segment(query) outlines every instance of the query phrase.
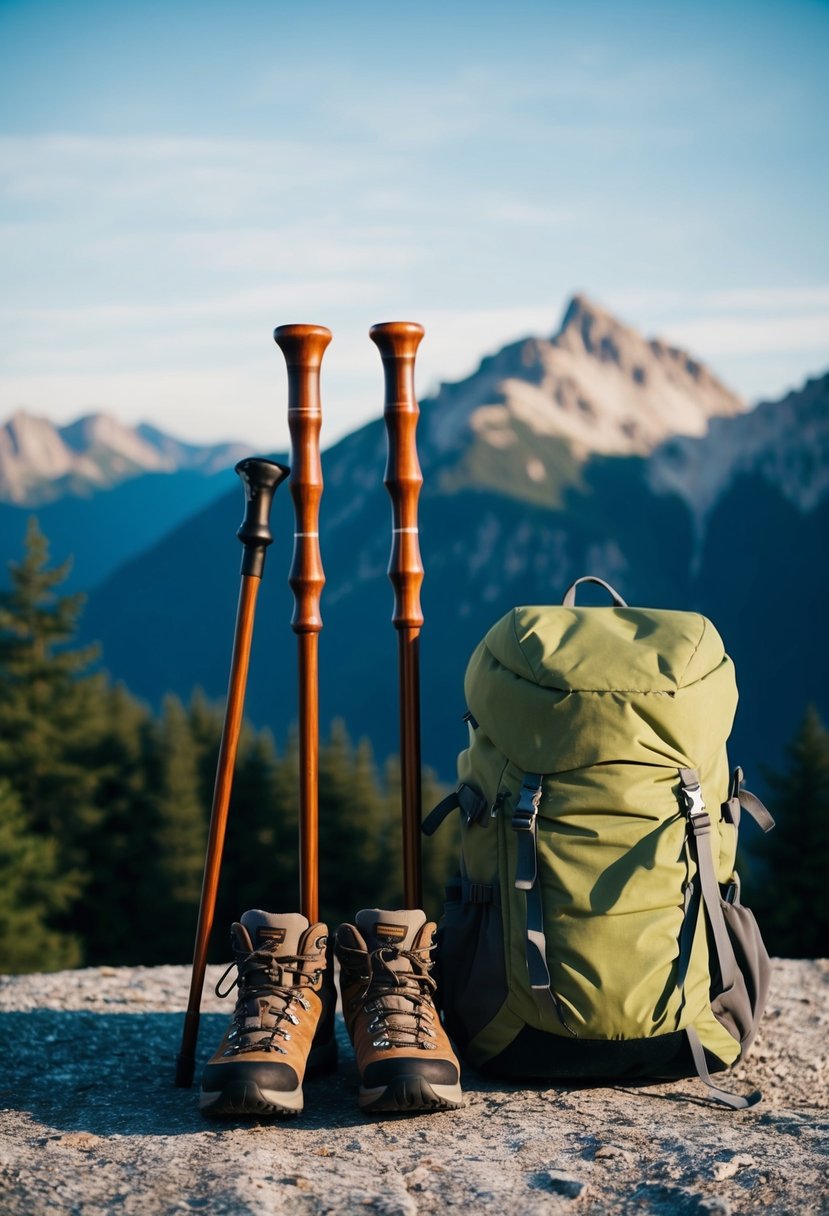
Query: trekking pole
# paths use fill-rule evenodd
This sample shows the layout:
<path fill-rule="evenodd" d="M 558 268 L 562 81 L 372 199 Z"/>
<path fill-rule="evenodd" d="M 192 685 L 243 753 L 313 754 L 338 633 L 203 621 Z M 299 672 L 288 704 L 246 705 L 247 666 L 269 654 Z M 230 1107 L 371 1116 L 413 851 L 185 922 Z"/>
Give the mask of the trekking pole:
<path fill-rule="evenodd" d="M 224 721 L 218 759 L 197 925 L 189 999 L 176 1068 L 175 1086 L 186 1088 L 192 1085 L 208 945 L 213 925 L 231 792 L 242 719 L 257 596 L 263 572 L 266 550 L 272 542 L 269 519 L 274 492 L 291 470 L 283 465 L 261 458 L 247 458 L 234 466 L 245 490 L 245 516 L 236 534 L 244 546 L 241 579 Z"/>
<path fill-rule="evenodd" d="M 381 353 L 385 377 L 384 419 L 387 431 L 387 462 L 384 481 L 392 502 L 393 533 L 388 573 L 394 589 L 393 623 L 398 632 L 399 692 L 404 895 L 407 908 L 422 907 L 420 827 L 421 817 L 421 773 L 419 639 L 423 620 L 420 597 L 423 575 L 417 524 L 418 499 L 423 480 L 417 454 L 416 433 L 419 411 L 414 389 L 414 360 L 425 329 L 416 322 L 393 322 L 373 326 L 368 333 Z"/>
<path fill-rule="evenodd" d="M 318 325 L 296 324 L 277 327 L 273 335 L 286 360 L 288 379 L 288 419 L 292 446 L 290 490 L 295 510 L 294 550 L 289 580 L 295 599 L 291 624 L 298 640 L 299 704 L 299 830 L 301 911 L 312 924 L 318 919 L 318 774 L 319 756 L 318 635 L 322 627 L 320 599 L 325 580 L 319 545 L 319 506 L 323 485 L 319 445 L 321 418 L 319 386 L 321 360 L 331 339 L 330 330 Z"/>

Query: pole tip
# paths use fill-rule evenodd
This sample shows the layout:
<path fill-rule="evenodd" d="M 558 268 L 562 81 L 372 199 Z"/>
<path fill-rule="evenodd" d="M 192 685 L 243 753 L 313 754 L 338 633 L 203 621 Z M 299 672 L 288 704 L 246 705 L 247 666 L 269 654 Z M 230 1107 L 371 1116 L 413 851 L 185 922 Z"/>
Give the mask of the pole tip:
<path fill-rule="evenodd" d="M 195 1056 L 185 1055 L 180 1053 L 177 1057 L 176 1062 L 175 1085 L 178 1088 L 189 1088 L 192 1086 L 195 1072 Z"/>

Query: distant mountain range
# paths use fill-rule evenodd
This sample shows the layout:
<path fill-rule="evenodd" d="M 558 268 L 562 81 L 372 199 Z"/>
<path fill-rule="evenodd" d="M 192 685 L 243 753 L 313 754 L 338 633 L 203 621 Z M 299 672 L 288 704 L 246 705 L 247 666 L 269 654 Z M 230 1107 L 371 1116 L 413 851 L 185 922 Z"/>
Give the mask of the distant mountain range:
<path fill-rule="evenodd" d="M 701 610 L 717 624 L 736 663 L 741 700 L 732 753 L 758 785 L 760 762 L 776 763 L 810 699 L 829 717 L 829 654 L 816 606 L 828 601 L 826 541 L 829 510 L 829 374 L 776 401 L 749 408 L 696 359 L 657 340 L 647 340 L 581 295 L 571 302 L 554 337 L 513 343 L 483 361 L 474 374 L 422 402 L 419 447 L 424 479 L 420 516 L 425 571 L 422 653 L 424 759 L 446 777 L 453 776 L 455 754 L 464 745 L 462 676 L 469 654 L 490 624 L 513 604 L 557 601 L 571 579 L 589 571 L 611 580 L 630 603 Z M 85 635 L 103 642 L 105 665 L 137 693 L 157 702 L 167 688 L 186 696 L 195 684 L 218 698 L 225 692 L 241 550 L 233 535 L 242 513 L 241 489 L 227 480 L 229 490 L 195 511 L 93 588 L 85 619 Z M 368 735 L 381 757 L 396 751 L 396 642 L 390 622 L 393 595 L 386 575 L 390 538 L 390 507 L 382 482 L 386 435 L 380 418 L 348 436 L 324 454 L 321 541 L 326 575 L 321 642 L 322 718 L 343 715 L 355 736 Z M 287 576 L 293 527 L 289 494 L 281 490 L 272 513 L 274 537 L 259 603 L 248 697 L 248 714 L 282 738 L 296 714 L 294 647 Z"/>
<path fill-rule="evenodd" d="M 147 424 L 131 428 L 102 413 L 89 415 L 62 427 L 19 410 L 0 429 L 0 587 L 6 582 L 7 560 L 19 555 L 29 516 L 36 513 L 58 559 L 71 552 L 73 561 L 68 587 L 85 590 L 95 586 L 125 561 L 150 547 L 176 526 L 226 490 L 234 478 L 221 476 L 250 450 L 243 444 L 194 445 L 178 440 Z"/>
<path fill-rule="evenodd" d="M 103 489 L 110 489 L 144 473 L 170 474 L 187 470 L 210 476 L 232 465 L 249 451 L 241 444 L 196 445 L 183 442 L 149 425 L 143 424 L 132 428 L 103 413 L 87 415 L 66 426 L 57 426 L 48 420 L 18 410 L 0 429 L 0 501 L 31 507 L 38 507 L 68 496 L 84 496 Z"/>

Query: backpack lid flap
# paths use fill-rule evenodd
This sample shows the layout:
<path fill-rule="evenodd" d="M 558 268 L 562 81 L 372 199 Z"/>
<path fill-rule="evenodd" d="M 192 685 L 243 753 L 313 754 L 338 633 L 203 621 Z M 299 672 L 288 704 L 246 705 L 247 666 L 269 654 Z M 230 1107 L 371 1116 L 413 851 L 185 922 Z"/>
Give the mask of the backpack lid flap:
<path fill-rule="evenodd" d="M 697 613 L 641 608 L 567 608 L 556 606 L 516 607 L 492 627 L 484 639 L 493 656 L 512 672 L 544 687 L 572 691 L 673 692 L 704 677 L 719 666 L 725 656 L 723 643 L 712 623 Z"/>
<path fill-rule="evenodd" d="M 465 700 L 489 739 L 525 771 L 552 772 L 615 760 L 693 768 L 724 743 L 731 728 L 737 700 L 733 666 L 713 625 L 698 614 L 648 609 L 614 608 L 575 608 L 538 606 L 515 608 L 494 625 L 476 649 L 466 670 Z"/>

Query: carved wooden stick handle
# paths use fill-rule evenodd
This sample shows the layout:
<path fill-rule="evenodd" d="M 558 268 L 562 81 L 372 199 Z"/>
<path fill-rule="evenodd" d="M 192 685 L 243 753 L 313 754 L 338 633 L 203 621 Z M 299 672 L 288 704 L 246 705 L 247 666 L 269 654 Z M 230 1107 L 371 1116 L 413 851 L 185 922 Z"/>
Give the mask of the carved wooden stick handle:
<path fill-rule="evenodd" d="M 418 500 L 423 480 L 417 454 L 416 433 L 419 411 L 414 388 L 414 363 L 419 344 L 424 334 L 423 326 L 410 322 L 393 322 L 373 326 L 369 333 L 382 355 L 385 377 L 384 419 L 387 431 L 388 455 L 384 481 L 392 502 L 392 544 L 388 573 L 395 592 L 393 620 L 399 639 L 399 694 L 404 897 L 407 908 L 422 907 L 422 885 L 420 840 L 421 796 L 420 693 L 419 682 L 419 636 L 423 621 L 420 599 L 423 574 L 418 531 Z"/>
<path fill-rule="evenodd" d="M 296 600 L 291 623 L 296 633 L 321 631 L 320 600 L 325 581 L 319 546 L 319 505 L 323 487 L 319 441 L 321 418 L 319 383 L 322 358 L 332 336 L 329 330 L 318 325 L 294 324 L 278 327 L 274 332 L 274 340 L 283 352 L 287 366 L 289 392 L 288 401 L 288 417 L 292 452 L 290 489 L 295 511 L 295 526 L 293 558 L 288 579 Z"/>
<path fill-rule="evenodd" d="M 370 336 L 379 349 L 383 362 L 385 378 L 384 418 L 387 430 L 388 452 L 384 481 L 392 502 L 393 526 L 392 546 L 388 571 L 395 593 L 393 623 L 397 629 L 419 629 L 423 623 L 420 596 L 423 574 L 418 532 L 418 500 L 423 480 L 417 454 L 416 435 L 419 413 L 414 387 L 414 365 L 418 346 L 424 335 L 424 327 L 412 322 L 392 322 L 372 326 Z"/>
<path fill-rule="evenodd" d="M 319 443 L 321 416 L 319 385 L 321 361 L 332 335 L 324 326 L 296 324 L 281 326 L 274 331 L 274 339 L 283 352 L 287 366 L 289 391 L 288 418 L 292 444 L 290 488 L 295 510 L 294 550 L 289 580 L 295 598 L 291 624 L 298 638 L 299 693 L 299 794 L 300 868 L 300 899 L 302 912 L 312 924 L 318 920 L 318 808 L 319 720 L 317 635 L 322 628 L 320 598 L 325 581 L 319 545 L 319 505 L 323 487 Z"/>

